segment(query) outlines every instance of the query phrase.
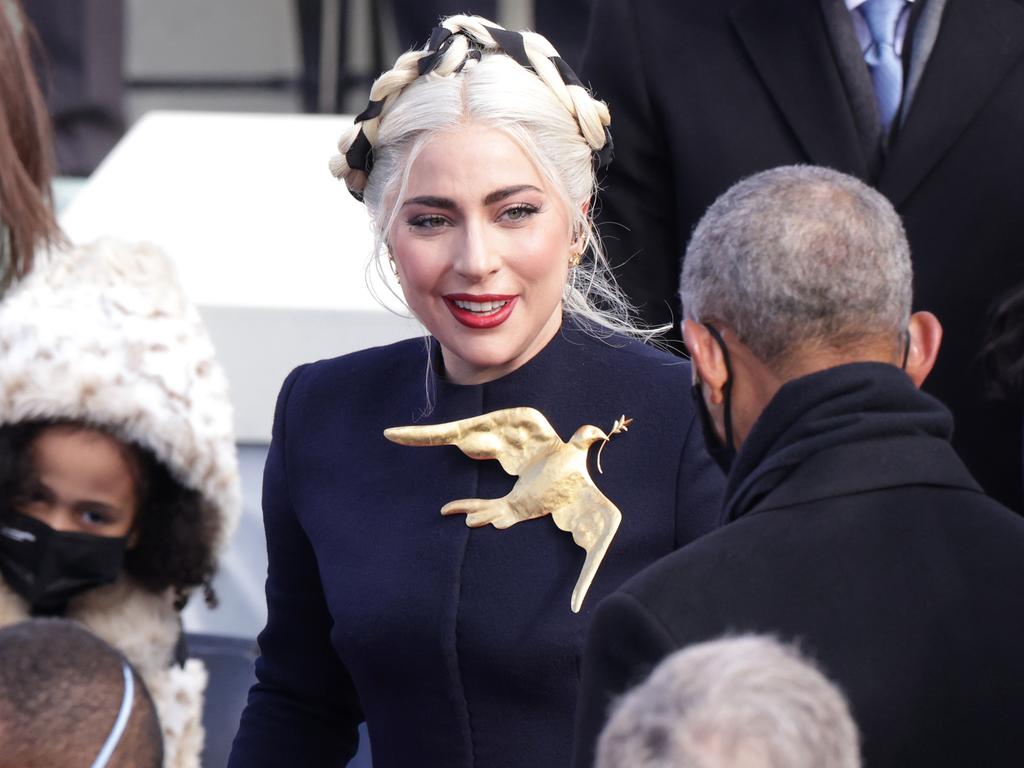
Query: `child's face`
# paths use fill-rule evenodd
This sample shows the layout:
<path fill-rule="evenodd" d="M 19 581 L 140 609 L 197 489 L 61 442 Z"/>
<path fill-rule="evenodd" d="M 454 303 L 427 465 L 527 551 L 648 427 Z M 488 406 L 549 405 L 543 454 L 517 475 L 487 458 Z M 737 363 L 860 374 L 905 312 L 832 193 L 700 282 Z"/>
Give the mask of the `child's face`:
<path fill-rule="evenodd" d="M 17 511 L 40 521 L 57 531 L 74 532 L 113 537 L 127 536 L 133 529 L 137 508 L 135 475 L 128 451 L 119 441 L 101 432 L 85 428 L 55 426 L 44 429 L 30 445 L 32 468 L 31 480 L 25 496 Z"/>

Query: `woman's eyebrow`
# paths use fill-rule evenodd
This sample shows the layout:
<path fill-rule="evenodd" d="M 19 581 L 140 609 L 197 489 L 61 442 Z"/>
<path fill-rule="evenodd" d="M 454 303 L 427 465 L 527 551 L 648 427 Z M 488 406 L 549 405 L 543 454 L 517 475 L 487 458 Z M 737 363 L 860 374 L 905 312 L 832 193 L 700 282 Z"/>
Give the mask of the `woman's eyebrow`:
<path fill-rule="evenodd" d="M 449 210 L 453 210 L 457 207 L 455 202 L 451 199 L 437 196 L 424 195 L 407 199 L 403 204 L 403 207 L 411 205 L 421 205 Z"/>
<path fill-rule="evenodd" d="M 496 190 L 486 195 L 483 201 L 483 205 L 490 205 L 524 191 L 534 191 L 540 193 L 544 191 L 532 184 L 517 184 Z M 423 195 L 410 198 L 403 202 L 403 207 L 411 205 L 420 205 L 448 210 L 453 210 L 457 208 L 456 202 L 449 198 L 431 195 Z"/>
<path fill-rule="evenodd" d="M 524 191 L 531 191 L 542 192 L 542 190 L 531 184 L 520 184 L 503 188 L 489 193 L 484 199 L 484 205 L 490 205 L 497 202 Z"/>

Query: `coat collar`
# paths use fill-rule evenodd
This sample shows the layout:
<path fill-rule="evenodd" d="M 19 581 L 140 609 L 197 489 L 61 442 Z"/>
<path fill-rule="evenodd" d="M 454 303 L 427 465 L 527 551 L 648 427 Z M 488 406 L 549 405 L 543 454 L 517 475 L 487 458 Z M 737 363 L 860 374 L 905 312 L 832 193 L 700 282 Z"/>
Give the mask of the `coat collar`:
<path fill-rule="evenodd" d="M 959 487 L 981 492 L 949 444 L 953 424 L 948 410 L 934 398 L 917 390 L 904 372 L 894 366 L 877 363 L 851 363 L 814 373 L 786 383 L 764 410 L 745 441 L 730 474 L 726 491 L 725 520 L 731 520 L 755 510 L 879 489 L 920 484 Z"/>
<path fill-rule="evenodd" d="M 919 436 L 901 436 L 887 439 L 835 446 L 811 457 L 794 469 L 789 476 L 757 504 L 757 512 L 867 492 L 916 485 L 962 489 L 983 493 L 981 488 L 970 474 L 949 443 L 943 441 L 923 439 Z"/>

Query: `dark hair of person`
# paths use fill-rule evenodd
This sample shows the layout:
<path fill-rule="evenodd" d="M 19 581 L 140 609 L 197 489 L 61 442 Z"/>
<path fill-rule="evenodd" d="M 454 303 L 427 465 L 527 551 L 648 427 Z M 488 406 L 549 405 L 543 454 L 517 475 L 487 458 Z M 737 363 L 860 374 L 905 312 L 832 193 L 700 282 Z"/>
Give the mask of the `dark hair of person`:
<path fill-rule="evenodd" d="M 125 694 L 124 656 L 76 622 L 63 619 L 39 618 L 0 628 L 0 745 L 0 768 L 33 768 L 45 766 L 90 765 L 110 733 Z M 161 728 L 152 699 L 139 675 L 132 669 L 134 694 L 127 724 L 108 764 L 109 768 L 159 768 L 164 760 Z"/>
<path fill-rule="evenodd" d="M 990 315 L 990 324 L 981 353 L 981 358 L 984 364 L 989 395 L 997 399 L 1019 401 L 1024 395 L 1024 282 L 995 304 Z"/>
<path fill-rule="evenodd" d="M 123 445 L 135 474 L 137 503 L 136 528 L 138 535 L 135 545 L 125 553 L 124 570 L 144 587 L 156 593 L 173 586 L 176 594 L 176 607 L 183 608 L 192 589 L 202 587 L 207 604 L 213 607 L 218 603 L 211 582 L 216 569 L 214 543 L 219 532 L 219 521 L 197 491 L 186 487 L 172 477 L 166 466 L 149 451 L 111 435 Z M 43 429 L 56 426 L 77 429 L 93 429 L 110 435 L 110 430 L 80 422 L 41 420 L 0 427 L 0 515 L 12 508 L 32 484 L 31 444 Z"/>
<path fill-rule="evenodd" d="M 37 248 L 63 240 L 54 214 L 50 184 L 55 162 L 53 132 L 45 101 L 35 77 L 32 52 L 40 50 L 37 36 L 27 20 L 18 0 L 3 0 L 0 4 L 0 219 L 3 225 L 0 240 L 0 294 L 14 280 L 24 275 L 31 266 L 33 254 Z M 2 258 L 6 250 L 6 261 Z"/>

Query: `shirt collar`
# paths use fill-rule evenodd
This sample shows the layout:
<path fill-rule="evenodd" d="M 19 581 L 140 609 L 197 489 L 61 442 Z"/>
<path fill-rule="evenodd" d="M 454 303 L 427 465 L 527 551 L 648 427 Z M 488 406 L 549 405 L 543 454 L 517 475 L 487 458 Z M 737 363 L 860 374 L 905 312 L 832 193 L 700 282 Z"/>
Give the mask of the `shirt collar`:
<path fill-rule="evenodd" d="M 845 5 L 848 10 L 853 11 L 868 0 L 845 0 Z M 911 4 L 915 1 L 913 0 L 905 0 Z"/>

